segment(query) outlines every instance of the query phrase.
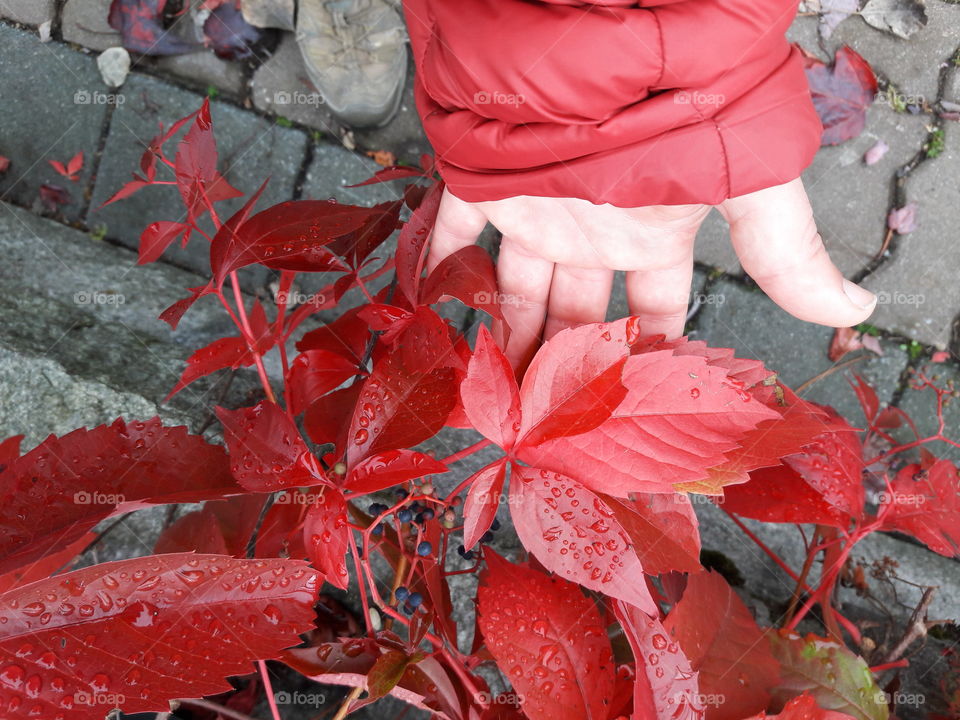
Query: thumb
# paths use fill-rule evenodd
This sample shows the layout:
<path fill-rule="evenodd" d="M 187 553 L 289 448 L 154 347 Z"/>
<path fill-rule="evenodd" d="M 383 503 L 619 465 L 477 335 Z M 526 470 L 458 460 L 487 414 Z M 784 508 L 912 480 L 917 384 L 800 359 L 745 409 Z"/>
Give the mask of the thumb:
<path fill-rule="evenodd" d="M 873 313 L 877 300 L 873 293 L 846 279 L 831 260 L 817 231 L 809 200 L 799 178 L 788 183 L 727 200 L 719 208 L 731 226 L 731 241 L 744 269 L 754 280 L 780 307 L 801 320 L 834 327 L 850 327 L 866 320 Z"/>

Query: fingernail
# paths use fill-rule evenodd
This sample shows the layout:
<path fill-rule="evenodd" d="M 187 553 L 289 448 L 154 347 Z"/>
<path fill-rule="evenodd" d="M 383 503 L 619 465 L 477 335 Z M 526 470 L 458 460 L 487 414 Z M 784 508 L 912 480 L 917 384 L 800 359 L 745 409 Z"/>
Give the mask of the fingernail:
<path fill-rule="evenodd" d="M 872 308 L 876 301 L 876 295 L 870 291 L 844 278 L 843 283 L 843 290 L 847 297 L 856 305 L 864 309 Z"/>

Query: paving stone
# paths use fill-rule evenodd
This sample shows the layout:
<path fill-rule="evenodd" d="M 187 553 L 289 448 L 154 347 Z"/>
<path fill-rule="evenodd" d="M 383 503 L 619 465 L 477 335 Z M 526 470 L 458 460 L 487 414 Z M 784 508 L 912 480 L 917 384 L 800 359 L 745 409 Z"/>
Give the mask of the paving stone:
<path fill-rule="evenodd" d="M 86 201 L 102 128 L 108 111 L 107 101 L 116 98 L 103 83 L 94 59 L 75 52 L 55 43 L 43 44 L 31 33 L 0 25 L 0 128 L 0 153 L 11 160 L 10 169 L 0 177 L 0 199 L 27 206 L 39 205 L 38 195 L 41 184 L 51 183 L 69 190 L 72 201 L 61 208 L 62 216 L 71 221 L 79 218 Z M 77 183 L 73 183 L 57 174 L 49 164 L 49 160 L 67 161 L 82 150 L 86 159 Z"/>
<path fill-rule="evenodd" d="M 111 0 L 67 0 L 62 10 L 61 23 L 62 38 L 66 41 L 99 51 L 122 44 L 121 35 L 112 28 L 107 21 Z"/>
<path fill-rule="evenodd" d="M 37 25 L 54 20 L 56 15 L 56 5 L 55 0 L 0 0 L 0 18 L 4 18 L 28 25 Z"/>
<path fill-rule="evenodd" d="M 843 45 L 849 45 L 866 59 L 874 70 L 891 80 L 904 95 L 925 99 L 932 104 L 936 98 L 940 66 L 951 57 L 960 44 L 960 5 L 942 0 L 929 0 L 925 5 L 928 21 L 928 25 L 907 40 L 873 28 L 859 18 L 850 18 L 839 25 L 829 40 L 831 51 Z"/>
<path fill-rule="evenodd" d="M 907 199 L 918 204 L 919 227 L 913 233 L 899 237 L 892 257 L 864 281 L 864 285 L 880 296 L 880 303 L 871 321 L 877 325 L 942 349 L 950 343 L 953 322 L 960 308 L 960 285 L 957 281 L 957 243 L 960 224 L 960 205 L 957 201 L 956 190 L 960 183 L 960 128 L 948 122 L 945 127 L 946 148 L 939 157 L 923 163 L 909 176 L 906 186 Z"/>
<path fill-rule="evenodd" d="M 859 137 L 837 146 L 821 148 L 810 167 L 803 174 L 804 184 L 810 198 L 818 228 L 831 257 L 845 275 L 850 276 L 863 269 L 879 251 L 886 232 L 886 220 L 892 199 L 892 180 L 898 168 L 908 162 L 921 148 L 928 134 L 924 118 L 906 113 L 897 113 L 887 105 L 876 103 L 868 111 L 866 129 Z M 863 162 L 864 153 L 881 139 L 891 148 L 880 161 L 870 167 Z"/>
<path fill-rule="evenodd" d="M 196 86 L 204 92 L 209 86 L 237 97 L 244 95 L 246 84 L 246 79 L 241 64 L 219 58 L 211 51 L 204 51 L 160 58 L 156 61 L 155 66 L 159 71 L 171 74 Z"/>
<path fill-rule="evenodd" d="M 324 106 L 324 101 L 311 82 L 293 34 L 284 35 L 273 56 L 256 70 L 251 81 L 251 98 L 255 107 L 262 111 L 275 114 L 339 138 L 339 126 Z"/>
<path fill-rule="evenodd" d="M 251 84 L 251 95 L 254 106 L 265 112 L 273 113 L 336 137 L 340 136 L 341 128 L 339 122 L 325 109 L 323 99 L 311 82 L 293 34 L 286 34 L 273 56 L 255 72 Z M 408 69 L 404 94 L 398 113 L 386 127 L 377 129 L 354 129 L 353 134 L 359 148 L 390 150 L 406 162 L 418 162 L 421 154 L 432 152 L 425 138 L 413 98 L 413 64 Z"/>
<path fill-rule="evenodd" d="M 92 227 L 105 224 L 108 236 L 131 248 L 138 247 L 140 234 L 149 223 L 158 220 L 183 220 L 185 213 L 177 190 L 174 186 L 147 188 L 131 198 L 101 209 L 100 205 L 130 178 L 146 145 L 156 134 L 158 121 L 166 125 L 197 109 L 203 100 L 200 96 L 145 75 L 132 75 L 122 90 L 126 101 L 118 107 L 111 124 L 87 222 Z M 260 209 L 292 198 L 307 141 L 303 132 L 278 126 L 227 103 L 213 101 L 211 109 L 220 155 L 220 168 L 230 183 L 247 193 L 254 192 L 268 176 L 271 180 L 259 204 Z M 172 261 L 207 275 L 209 264 L 209 247 L 202 238 L 194 237 L 187 249 L 171 248 L 166 256 Z M 244 203 L 245 197 L 220 203 L 221 216 L 226 219 Z M 249 278 L 253 286 L 265 277 L 263 272 Z"/>
<path fill-rule="evenodd" d="M 345 187 L 367 180 L 382 168 L 370 158 L 360 153 L 349 150 L 341 145 L 327 142 L 319 142 L 314 145 L 314 157 L 308 168 L 302 191 L 303 198 L 320 199 L 336 198 L 339 202 L 365 206 L 369 206 L 388 201 L 401 199 L 403 189 L 409 181 L 396 181 L 353 188 Z"/>
<path fill-rule="evenodd" d="M 196 424 L 205 420 L 215 399 L 216 380 L 189 387 L 166 406 L 159 405 L 183 369 L 185 358 L 195 349 L 231 331 L 215 305 L 200 302 L 184 318 L 181 331 L 173 333 L 155 318 L 159 311 L 183 295 L 183 288 L 198 284 L 198 276 L 162 263 L 137 268 L 134 252 L 93 240 L 80 232 L 7 205 L 0 205 L 0 253 L 10 261 L 0 264 L 0 311 L 6 319 L 0 328 L 0 345 L 9 353 L 0 373 L 0 394 L 7 399 L 0 411 L 0 428 L 10 434 L 25 432 L 36 442 L 50 432 L 66 432 L 81 425 L 104 422 L 123 414 L 144 418 L 157 414 Z M 243 372 L 226 402 L 239 403 L 254 386 L 251 373 Z"/>
<path fill-rule="evenodd" d="M 930 388 L 919 390 L 908 386 L 897 405 L 912 418 L 922 438 L 936 434 L 938 427 L 935 392 Z M 944 389 L 951 380 L 955 388 L 960 389 L 960 369 L 955 362 L 941 364 L 926 364 L 921 368 L 927 377 L 937 376 L 936 385 Z M 944 408 L 945 435 L 952 440 L 960 442 L 960 401 L 954 398 L 949 398 Z M 960 448 L 941 442 L 933 442 L 925 446 L 937 456 L 951 459 L 960 463 Z M 905 426 L 896 433 L 897 439 L 906 442 L 916 438 Z"/>
<path fill-rule="evenodd" d="M 738 356 L 761 360 L 789 386 L 795 388 L 833 366 L 827 355 L 833 329 L 797 320 L 778 307 L 759 290 L 749 290 L 732 281 L 722 279 L 709 286 L 705 292 L 714 302 L 706 304 L 694 322 L 696 330 L 690 336 L 705 341 L 714 346 L 735 348 Z M 881 357 L 865 353 L 865 359 L 848 369 L 836 372 L 810 386 L 800 396 L 813 401 L 831 405 L 854 424 L 863 420 L 854 392 L 846 381 L 855 372 L 876 387 L 882 402 L 890 402 L 909 357 L 896 343 L 880 341 L 885 354 Z M 848 354 L 840 363 L 853 358 Z"/>

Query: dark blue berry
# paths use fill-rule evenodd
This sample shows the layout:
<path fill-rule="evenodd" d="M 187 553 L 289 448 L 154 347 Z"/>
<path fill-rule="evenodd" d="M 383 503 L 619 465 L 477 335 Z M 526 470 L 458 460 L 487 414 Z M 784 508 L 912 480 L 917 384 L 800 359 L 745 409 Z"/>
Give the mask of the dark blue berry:
<path fill-rule="evenodd" d="M 406 600 L 409 596 L 410 592 L 408 588 L 404 586 L 399 586 L 394 593 L 395 597 L 398 602 L 402 602 Z"/>
<path fill-rule="evenodd" d="M 417 554 L 420 556 L 425 557 L 429 556 L 432 552 L 432 544 L 427 541 L 423 541 L 418 544 L 417 549 Z"/>
<path fill-rule="evenodd" d="M 411 520 L 413 515 L 412 511 L 408 508 L 404 508 L 399 510 L 396 515 L 399 521 L 405 523 Z"/>
<path fill-rule="evenodd" d="M 410 594 L 407 600 L 407 604 L 411 607 L 415 609 L 421 605 L 423 601 L 422 595 L 418 591 Z"/>
<path fill-rule="evenodd" d="M 501 525 L 500 521 L 496 518 L 494 518 L 490 528 L 492 531 L 496 531 L 500 529 Z"/>
<path fill-rule="evenodd" d="M 383 536 L 384 528 L 382 524 L 378 524 L 371 529 L 371 535 L 376 537 Z"/>
<path fill-rule="evenodd" d="M 378 516 L 387 510 L 387 506 L 380 503 L 372 503 L 368 509 L 369 514 L 375 517 Z"/>
<path fill-rule="evenodd" d="M 408 601 L 408 603 L 404 604 L 403 607 L 403 612 L 408 615 L 411 615 L 415 612 L 415 608 L 411 606 Z"/>
<path fill-rule="evenodd" d="M 494 537 L 493 532 L 488 530 L 482 535 L 480 539 L 480 543 L 489 543 Z"/>
<path fill-rule="evenodd" d="M 421 521 L 427 521 L 432 520 L 435 516 L 435 511 L 431 508 L 427 508 L 420 514 L 424 520 Z"/>
<path fill-rule="evenodd" d="M 395 493 L 399 499 L 403 499 L 407 497 L 408 496 L 408 492 L 406 489 L 402 488 L 396 488 Z"/>
<path fill-rule="evenodd" d="M 466 550 L 464 546 L 460 545 L 457 551 L 460 556 L 467 560 L 472 560 L 474 557 L 474 552 L 471 550 Z"/>

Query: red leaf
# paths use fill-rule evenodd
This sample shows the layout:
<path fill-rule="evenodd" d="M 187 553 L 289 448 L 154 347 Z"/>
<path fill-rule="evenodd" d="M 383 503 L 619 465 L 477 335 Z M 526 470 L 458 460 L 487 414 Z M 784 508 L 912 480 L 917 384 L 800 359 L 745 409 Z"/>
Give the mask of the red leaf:
<path fill-rule="evenodd" d="M 628 640 L 636 662 L 634 689 L 634 712 L 631 720 L 701 720 L 706 716 L 698 685 L 698 673 L 692 669 L 691 663 L 657 617 L 651 618 L 634 607 L 617 600 L 614 604 L 614 612 Z"/>
<path fill-rule="evenodd" d="M 519 537 L 522 543 L 546 568 L 588 588 L 625 601 L 652 615 L 658 612 L 646 585 L 644 573 L 631 540 L 611 509 L 603 500 L 577 481 L 561 474 L 513 464 L 509 492 L 509 508 Z"/>
<path fill-rule="evenodd" d="M 175 330 L 183 316 L 198 299 L 213 292 L 212 281 L 206 285 L 190 289 L 191 295 L 176 302 L 162 312 L 158 318 L 167 323 Z"/>
<path fill-rule="evenodd" d="M 10 160 L 7 156 L 0 155 L 0 175 L 2 175 L 8 171 L 11 164 Z"/>
<path fill-rule="evenodd" d="M 505 450 L 512 449 L 521 425 L 521 406 L 520 395 L 511 365 L 496 343 L 486 326 L 480 324 L 475 347 L 468 364 L 466 375 L 460 386 L 460 396 L 466 416 L 474 428 Z"/>
<path fill-rule="evenodd" d="M 846 430 L 824 433 L 802 453 L 785 457 L 782 465 L 753 471 L 749 483 L 725 488 L 724 504 L 726 510 L 744 516 L 768 522 L 793 523 L 814 523 L 847 529 L 852 521 L 863 515 L 864 494 L 862 475 L 864 468 L 860 441 L 854 429 L 847 425 Z"/>
<path fill-rule="evenodd" d="M 352 185 L 344 186 L 348 188 L 355 188 L 380 183 L 387 182 L 398 179 L 428 177 L 423 170 L 414 167 L 393 165 L 379 170 L 370 178 L 362 182 Z"/>
<path fill-rule="evenodd" d="M 813 697 L 805 693 L 788 702 L 780 713 L 776 715 L 768 715 L 764 712 L 747 719 L 748 720 L 856 720 L 853 716 L 839 712 L 820 708 Z"/>
<path fill-rule="evenodd" d="M 960 481 L 956 467 L 949 460 L 937 460 L 926 470 L 917 465 L 910 465 L 900 470 L 891 485 L 891 492 L 884 493 L 879 514 L 883 519 L 884 528 L 909 534 L 922 542 L 935 552 L 948 557 L 960 555 Z"/>
<path fill-rule="evenodd" d="M 238 243 L 242 242 L 238 234 L 239 228 L 246 222 L 266 188 L 269 181 L 269 177 L 247 200 L 242 207 L 225 222 L 216 233 L 211 244 L 211 267 L 214 267 L 214 253 L 219 251 L 213 249 L 228 246 L 232 243 Z"/>
<path fill-rule="evenodd" d="M 457 389 L 453 369 L 445 368 L 424 372 L 411 371 L 404 367 L 397 354 L 384 357 L 375 365 L 372 373 L 363 384 L 347 434 L 346 461 L 350 470 L 366 457 L 382 451 L 412 447 L 431 437 L 442 428 L 454 405 Z"/>
<path fill-rule="evenodd" d="M 289 650 L 283 654 L 283 661 L 298 672 L 319 683 L 367 688 L 367 677 L 384 648 L 379 647 L 372 638 L 351 638 L 312 647 Z M 390 695 L 423 710 L 429 710 L 439 720 L 460 720 L 463 716 L 460 708 L 461 702 L 450 676 L 444 667 L 432 657 L 425 657 L 415 665 L 409 665 L 399 683 L 390 691 Z M 376 700 L 354 700 L 349 707 L 350 713 Z"/>
<path fill-rule="evenodd" d="M 72 157 L 67 166 L 67 174 L 72 178 L 78 174 L 83 167 L 84 161 L 84 155 L 83 151 L 79 151 L 76 155 Z"/>
<path fill-rule="evenodd" d="M 646 574 L 657 575 L 672 572 L 699 572 L 702 568 L 700 561 L 701 546 L 698 521 L 689 498 L 685 493 L 644 494 L 634 492 L 632 500 L 624 500 L 600 494 L 601 499 L 607 503 L 631 540 Z"/>
<path fill-rule="evenodd" d="M 123 46 L 129 50 L 148 55 L 168 55 L 179 54 L 196 50 L 197 46 L 182 39 L 175 33 L 167 31 L 163 23 L 163 12 L 167 0 L 113 0 L 110 7 L 108 18 L 109 25 L 122 35 Z"/>
<path fill-rule="evenodd" d="M 126 423 L 119 419 L 109 426 L 76 430 L 62 437 L 50 436 L 34 449 L 10 463 L 0 475 L 0 495 L 4 500 L 0 513 L 0 572 L 6 572 L 47 555 L 74 541 L 107 517 L 149 505 L 199 501 L 236 494 L 240 491 L 230 474 L 226 455 L 221 447 L 208 444 L 203 438 L 188 434 L 185 427 L 163 427 L 158 417 L 150 420 Z"/>
<path fill-rule="evenodd" d="M 315 502 L 308 510 L 304 525 L 304 543 L 312 563 L 323 575 L 324 579 L 339 588 L 346 590 L 349 584 L 349 576 L 346 565 L 345 558 L 349 548 L 349 531 L 346 502 L 341 491 L 331 485 L 324 485 L 319 488 Z"/>
<path fill-rule="evenodd" d="M 877 91 L 877 80 L 867 61 L 848 46 L 844 46 L 836 51 L 833 65 L 829 66 L 814 58 L 806 58 L 806 72 L 814 104 L 824 129 L 822 139 L 822 145 L 835 145 L 860 135 L 866 123 L 866 109 L 873 101 Z"/>
<path fill-rule="evenodd" d="M 281 649 L 299 642 L 298 634 L 311 627 L 317 585 L 315 573 L 297 560 L 238 560 L 224 556 L 183 554 L 138 558 L 102 564 L 41 581 L 0 596 L 0 615 L 8 619 L 0 643 L 0 654 L 12 660 L 4 665 L 5 720 L 39 717 L 76 720 L 102 720 L 106 709 L 118 704 L 125 713 L 168 710 L 169 699 L 208 695 L 232 689 L 225 676 L 249 673 L 251 660 L 276 658 Z M 161 642 L 176 636 L 176 645 Z"/>
<path fill-rule="evenodd" d="M 379 656 L 367 674 L 367 686 L 369 697 L 373 699 L 378 699 L 388 694 L 396 687 L 410 665 L 415 661 L 406 652 L 399 650 L 389 650 Z"/>
<path fill-rule="evenodd" d="M 468 550 L 475 546 L 486 531 L 490 529 L 502 500 L 506 469 L 506 458 L 501 458 L 475 473 L 468 483 L 469 489 L 464 505 L 463 516 L 464 523 L 463 532 L 464 536 L 463 545 Z"/>
<path fill-rule="evenodd" d="M 434 304 L 444 295 L 454 296 L 467 306 L 482 310 L 497 318 L 503 318 L 499 305 L 499 294 L 495 268 L 488 252 L 478 245 L 470 245 L 453 253 L 442 260 L 427 278 L 422 288 L 420 304 Z"/>
<path fill-rule="evenodd" d="M 398 203 L 385 203 L 370 208 L 339 204 L 326 201 L 301 200 L 281 203 L 258 213 L 239 226 L 234 233 L 215 237 L 211 247 L 211 265 L 216 283 L 220 285 L 229 273 L 251 264 L 258 263 L 277 270 L 307 271 L 349 270 L 349 266 L 337 255 L 336 249 L 360 253 L 369 245 L 381 242 L 392 232 L 399 208 Z"/>
<path fill-rule="evenodd" d="M 175 173 L 177 185 L 188 213 L 188 219 L 192 220 L 200 217 L 216 202 L 242 196 L 242 192 L 232 187 L 217 170 L 218 154 L 210 112 L 209 99 L 205 98 L 202 106 L 194 119 L 193 124 L 184 136 L 178 147 L 175 159 Z"/>
<path fill-rule="evenodd" d="M 48 184 L 42 184 L 39 189 L 39 196 L 44 206 L 51 212 L 55 212 L 59 210 L 60 206 L 72 203 L 72 198 L 69 192 L 64 188 L 56 185 Z"/>
<path fill-rule="evenodd" d="M 187 360 L 187 365 L 177 383 L 165 399 L 165 402 L 196 380 L 222 369 L 229 368 L 235 369 L 253 363 L 253 357 L 249 350 L 246 340 L 241 337 L 226 337 L 215 340 L 205 347 L 194 352 Z"/>
<path fill-rule="evenodd" d="M 699 675 L 700 693 L 704 695 L 723 698 L 723 702 L 709 709 L 710 720 L 740 720 L 766 708 L 771 696 L 769 690 L 779 681 L 779 667 L 762 633 L 748 610 L 719 574 L 708 571 L 689 576 L 683 596 L 664 621 L 664 626 L 679 645 Z"/>
<path fill-rule="evenodd" d="M 284 492 L 278 495 L 276 500 L 267 512 L 257 536 L 255 552 L 256 557 L 286 557 L 302 559 L 307 557 L 303 535 L 303 523 L 307 510 L 306 504 L 294 501 L 306 496 L 295 492 L 291 493 Z"/>
<path fill-rule="evenodd" d="M 142 265 L 156 261 L 179 236 L 190 229 L 189 225 L 177 222 L 165 221 L 159 221 L 151 224 L 142 233 L 140 241 L 138 264 Z"/>
<path fill-rule="evenodd" d="M 290 487 L 304 487 L 322 482 L 321 478 L 314 478 L 306 468 L 298 462 L 301 455 L 309 452 L 296 426 L 281 408 L 269 401 L 263 401 L 256 406 L 232 411 L 217 406 L 216 413 L 224 428 L 224 438 L 229 451 L 232 471 L 238 483 L 247 489 L 256 492 L 270 492 Z"/>
<path fill-rule="evenodd" d="M 364 356 L 366 347 L 370 336 L 367 324 L 359 315 L 360 308 L 355 308 L 346 311 L 332 322 L 315 329 L 305 334 L 296 344 L 297 349 L 302 352 L 310 350 L 323 350 L 337 354 L 347 358 L 359 365 Z"/>
<path fill-rule="evenodd" d="M 611 648 L 603 622 L 593 601 L 585 597 L 577 586 L 556 577 L 552 578 L 529 568 L 511 564 L 487 548 L 484 552 L 487 568 L 482 575 L 478 595 L 479 624 L 488 649 L 520 698 L 524 714 L 532 720 L 607 720 L 607 702 L 614 690 L 614 666 Z"/>
<path fill-rule="evenodd" d="M 395 256 L 397 283 L 403 294 L 412 306 L 419 304 L 421 275 L 424 265 L 426 244 L 435 223 L 443 190 L 443 182 L 437 182 L 429 188 L 422 202 L 402 228 L 398 238 Z"/>
<path fill-rule="evenodd" d="M 0 472 L 4 471 L 6 467 L 15 461 L 20 457 L 20 445 L 25 435 L 16 435 L 0 441 Z"/>
<path fill-rule="evenodd" d="M 257 525 L 265 500 L 264 496 L 255 494 L 245 494 L 227 499 L 206 502 L 202 509 L 184 515 L 162 532 L 155 545 L 154 552 L 158 554 L 182 552 L 195 552 L 228 555 L 235 557 L 246 557 L 247 544 Z"/>
<path fill-rule="evenodd" d="M 342 451 L 349 426 L 363 383 L 356 382 L 348 387 L 334 391 L 313 402 L 304 413 L 303 424 L 309 438 L 316 444 L 334 443 Z"/>
<path fill-rule="evenodd" d="M 0 594 L 68 570 L 65 566 L 71 565 L 86 548 L 99 538 L 96 533 L 88 532 L 77 540 L 62 548 L 56 548 L 49 554 L 27 565 L 0 576 Z"/>
<path fill-rule="evenodd" d="M 370 493 L 380 491 L 411 480 L 420 478 L 430 474 L 447 472 L 446 465 L 425 454 L 407 449 L 399 449 L 382 452 L 367 458 L 356 465 L 349 473 L 344 484 L 344 488 L 356 493 Z"/>
<path fill-rule="evenodd" d="M 559 438 L 582 434 L 595 429 L 608 420 L 627 395 L 627 389 L 621 382 L 627 357 L 622 346 L 617 346 L 603 337 L 610 334 L 601 323 L 564 331 L 537 353 L 525 375 L 521 390 L 523 421 L 520 433 L 520 445 L 533 446 Z"/>
<path fill-rule="evenodd" d="M 623 365 L 622 382 L 627 389 L 626 396 L 609 418 L 593 430 L 576 435 L 548 440 L 534 447 L 522 445 L 517 456 L 528 464 L 564 473 L 603 493 L 624 497 L 631 492 L 671 492 L 676 484 L 702 480 L 738 446 L 738 441 L 762 422 L 781 415 L 756 399 L 730 370 L 705 355 L 702 348 L 689 348 L 684 340 L 663 347 L 645 346 L 637 340 L 634 318 L 611 323 L 591 325 L 559 333 L 541 348 L 525 378 L 521 393 L 534 406 L 548 391 L 535 385 L 540 353 L 559 358 L 582 355 L 588 339 L 598 339 L 592 360 L 584 367 L 608 368 L 618 355 L 634 352 Z M 524 423 L 530 422 L 530 415 L 524 407 Z"/>
<path fill-rule="evenodd" d="M 134 179 L 123 186 L 117 192 L 101 205 L 99 209 L 118 201 L 128 198 L 143 188 L 149 186 L 150 182 L 134 175 Z"/>
<path fill-rule="evenodd" d="M 357 364 L 342 355 L 325 350 L 311 350 L 299 354 L 292 364 L 287 377 L 287 383 L 291 400 L 291 411 L 298 416 L 314 401 L 338 387 L 358 373 Z"/>

